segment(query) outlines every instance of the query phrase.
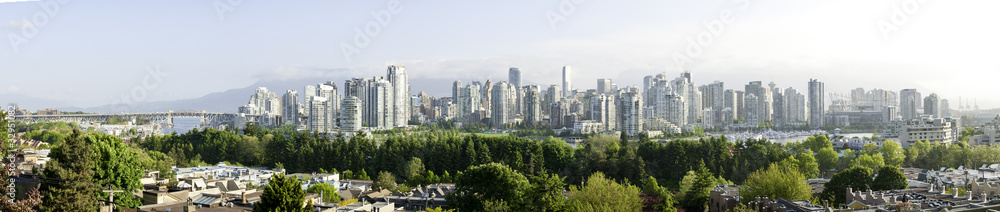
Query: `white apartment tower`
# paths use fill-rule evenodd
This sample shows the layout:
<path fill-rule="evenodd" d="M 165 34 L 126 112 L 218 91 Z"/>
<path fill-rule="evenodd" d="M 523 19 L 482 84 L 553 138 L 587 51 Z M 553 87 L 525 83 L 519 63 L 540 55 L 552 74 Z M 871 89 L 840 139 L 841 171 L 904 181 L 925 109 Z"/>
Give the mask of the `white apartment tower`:
<path fill-rule="evenodd" d="M 361 129 L 362 125 L 362 112 L 361 101 L 357 97 L 353 96 L 347 96 L 342 101 L 340 126 L 341 130 L 344 134 L 351 134 L 355 133 Z"/>
<path fill-rule="evenodd" d="M 643 106 L 642 95 L 637 87 L 630 87 L 620 92 L 618 100 L 617 109 L 620 115 L 620 119 L 619 121 L 622 132 L 623 131 L 629 136 L 636 136 L 643 131 Z"/>
<path fill-rule="evenodd" d="M 299 110 L 300 107 L 298 99 L 298 95 L 297 91 L 293 90 L 287 90 L 281 99 L 282 103 L 282 122 L 287 125 L 290 124 L 294 126 L 298 126 Z"/>
<path fill-rule="evenodd" d="M 529 85 L 522 88 L 525 94 L 524 97 L 524 111 L 523 109 L 524 117 L 524 122 L 533 125 L 542 120 L 541 107 L 541 101 L 542 99 L 539 86 L 535 85 Z"/>
<path fill-rule="evenodd" d="M 392 90 L 391 98 L 392 104 L 390 111 L 392 114 L 391 122 L 392 122 L 391 126 L 398 127 L 402 127 L 407 126 L 407 123 L 410 117 L 410 103 L 409 99 L 410 95 L 410 85 L 408 82 L 408 77 L 405 65 L 392 65 L 388 67 L 388 80 L 391 84 Z"/>
<path fill-rule="evenodd" d="M 615 104 L 616 100 L 613 94 L 599 94 L 591 98 L 591 104 L 590 102 L 591 111 L 590 109 L 592 120 L 593 120 L 601 124 L 602 128 L 600 129 L 607 131 L 612 131 L 617 129 L 617 117 L 618 115 L 616 111 L 617 108 Z"/>
<path fill-rule="evenodd" d="M 492 101 L 491 111 L 491 126 L 495 128 L 503 128 L 506 124 L 511 123 L 511 120 L 516 116 L 515 112 L 516 90 L 512 85 L 504 81 L 502 81 L 493 85 L 491 97 Z"/>

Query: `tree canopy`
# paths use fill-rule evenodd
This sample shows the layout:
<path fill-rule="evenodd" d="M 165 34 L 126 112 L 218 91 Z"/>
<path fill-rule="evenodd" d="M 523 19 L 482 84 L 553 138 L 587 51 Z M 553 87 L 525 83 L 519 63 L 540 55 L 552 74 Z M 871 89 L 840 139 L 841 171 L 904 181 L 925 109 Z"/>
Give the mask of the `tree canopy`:
<path fill-rule="evenodd" d="M 259 204 L 254 204 L 254 211 L 277 211 L 300 212 L 307 212 L 313 208 L 306 206 L 305 197 L 306 191 L 302 189 L 302 183 L 296 178 L 292 177 L 288 177 L 281 173 L 277 173 L 270 178 L 268 184 L 264 187 Z"/>

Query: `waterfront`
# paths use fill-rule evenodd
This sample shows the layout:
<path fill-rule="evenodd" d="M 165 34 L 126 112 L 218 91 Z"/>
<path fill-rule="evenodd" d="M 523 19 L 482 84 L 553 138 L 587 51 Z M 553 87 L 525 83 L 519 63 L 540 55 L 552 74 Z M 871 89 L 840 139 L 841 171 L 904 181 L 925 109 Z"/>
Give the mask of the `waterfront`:
<path fill-rule="evenodd" d="M 170 134 L 176 132 L 180 134 L 186 133 L 192 129 L 199 128 L 200 118 L 196 117 L 173 117 L 174 126 L 171 128 L 164 127 L 162 130 L 163 134 Z"/>

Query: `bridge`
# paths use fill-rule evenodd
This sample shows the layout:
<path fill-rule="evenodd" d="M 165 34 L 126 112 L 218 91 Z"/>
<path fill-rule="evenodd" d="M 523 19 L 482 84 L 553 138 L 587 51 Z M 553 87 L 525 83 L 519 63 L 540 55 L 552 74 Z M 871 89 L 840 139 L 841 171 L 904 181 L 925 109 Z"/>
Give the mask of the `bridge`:
<path fill-rule="evenodd" d="M 100 114 L 72 114 L 50 115 L 13 115 L 14 120 L 26 123 L 49 122 L 98 122 L 103 123 L 108 122 L 112 117 L 124 118 L 128 120 L 145 119 L 154 124 L 161 124 L 167 127 L 173 127 L 173 118 L 178 117 L 195 117 L 200 118 L 200 126 L 205 127 L 221 128 L 223 126 L 241 127 L 245 123 L 260 123 L 261 120 L 267 122 L 275 119 L 262 115 L 253 115 L 229 113 L 219 113 L 200 111 L 201 112 L 183 111 L 174 111 L 170 110 L 166 112 L 138 113 Z"/>

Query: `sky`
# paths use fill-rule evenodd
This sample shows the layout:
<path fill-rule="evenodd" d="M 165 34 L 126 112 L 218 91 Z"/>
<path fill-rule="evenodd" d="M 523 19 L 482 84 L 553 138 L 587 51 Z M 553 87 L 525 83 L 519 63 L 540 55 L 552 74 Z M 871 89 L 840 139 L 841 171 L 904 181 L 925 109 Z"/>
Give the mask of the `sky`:
<path fill-rule="evenodd" d="M 596 88 L 596 78 L 610 78 L 621 87 L 641 84 L 643 76 L 665 73 L 671 78 L 689 70 L 696 85 L 722 81 L 727 89 L 741 89 L 750 81 L 774 82 L 781 88 L 793 87 L 804 92 L 810 78 L 826 82 L 826 91 L 846 94 L 855 87 L 897 90 L 915 88 L 926 96 L 933 92 L 948 100 L 973 98 L 981 108 L 1000 108 L 1000 100 L 995 93 L 1000 87 L 1000 26 L 994 22 L 1000 19 L 1000 1 L 864 0 L 824 1 L 771 0 L 693 1 L 589 1 L 585 0 L 433 1 L 394 0 L 364 1 L 159 0 L 141 1 L 80 1 L 58 0 L 24 1 L 0 0 L 0 69 L 0 94 L 15 94 L 65 101 L 82 108 L 114 103 L 119 97 L 139 92 L 143 101 L 180 100 L 247 86 L 262 80 L 289 80 L 306 78 L 340 82 L 353 77 L 384 76 L 389 64 L 406 64 L 410 79 L 506 80 L 509 67 L 520 67 L 525 84 L 560 84 L 562 66 L 572 66 L 574 87 L 581 90 Z M 450 83 L 445 89 L 412 87 L 413 94 L 423 90 L 448 90 Z"/>

